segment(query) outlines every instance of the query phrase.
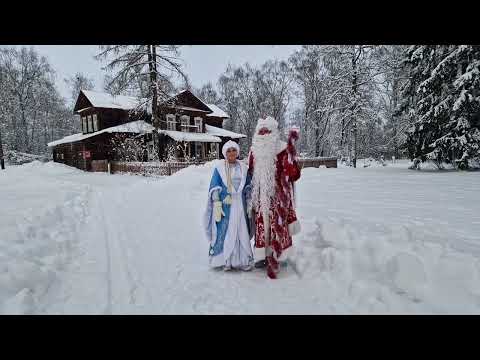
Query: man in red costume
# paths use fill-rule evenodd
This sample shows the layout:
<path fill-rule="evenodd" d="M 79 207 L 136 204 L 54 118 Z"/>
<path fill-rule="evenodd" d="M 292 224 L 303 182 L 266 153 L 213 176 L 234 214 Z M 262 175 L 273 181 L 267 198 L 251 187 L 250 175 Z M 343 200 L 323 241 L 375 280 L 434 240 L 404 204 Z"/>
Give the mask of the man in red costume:
<path fill-rule="evenodd" d="M 255 223 L 255 254 L 258 267 L 266 266 L 268 278 L 276 279 L 279 268 L 279 260 L 285 250 L 292 246 L 292 236 L 300 231 L 295 211 L 294 184 L 300 177 L 300 169 L 297 162 L 294 143 L 298 138 L 298 132 L 291 129 L 288 139 L 288 144 L 280 140 L 277 121 L 270 117 L 258 121 L 253 139 L 248 161 L 249 165 L 249 173 L 252 177 L 252 193 L 251 206 Z"/>

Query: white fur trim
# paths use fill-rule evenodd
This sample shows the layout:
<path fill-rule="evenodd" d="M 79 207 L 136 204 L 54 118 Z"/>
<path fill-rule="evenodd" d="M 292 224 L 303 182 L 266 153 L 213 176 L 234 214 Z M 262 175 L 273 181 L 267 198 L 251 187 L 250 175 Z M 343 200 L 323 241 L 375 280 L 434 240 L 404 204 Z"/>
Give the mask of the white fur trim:
<path fill-rule="evenodd" d="M 268 128 L 270 130 L 274 129 L 278 129 L 278 123 L 274 118 L 269 116 L 270 117 L 268 117 L 264 119 L 259 119 L 256 126 L 255 133 L 258 133 L 259 130 L 264 127 Z"/>
<path fill-rule="evenodd" d="M 227 157 L 226 153 L 228 149 L 233 148 L 235 148 L 237 151 L 237 157 L 241 156 L 240 155 L 240 150 L 239 145 L 235 142 L 231 140 L 229 140 L 223 145 L 222 149 L 222 153 L 225 159 L 227 158 Z"/>
<path fill-rule="evenodd" d="M 289 232 L 291 236 L 299 234 L 301 230 L 300 222 L 298 220 L 288 225 Z"/>
<path fill-rule="evenodd" d="M 246 182 L 246 178 L 248 170 L 248 169 L 247 165 L 242 162 L 237 160 L 240 165 L 242 179 L 238 189 L 237 190 L 233 189 L 232 188 L 233 193 L 240 193 L 242 192 Z M 225 161 L 227 160 L 217 160 L 214 167 L 216 168 L 219 173 L 223 183 L 226 187 L 227 181 L 225 167 Z"/>

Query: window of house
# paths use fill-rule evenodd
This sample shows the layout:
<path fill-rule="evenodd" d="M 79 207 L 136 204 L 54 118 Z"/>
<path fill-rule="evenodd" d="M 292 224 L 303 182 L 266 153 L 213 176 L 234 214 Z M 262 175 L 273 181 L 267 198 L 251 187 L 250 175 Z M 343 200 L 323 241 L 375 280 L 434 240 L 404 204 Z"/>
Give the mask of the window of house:
<path fill-rule="evenodd" d="M 181 118 L 181 131 L 188 132 L 189 130 L 189 124 L 190 126 L 189 120 L 190 120 L 189 116 L 185 115 L 182 115 Z"/>
<path fill-rule="evenodd" d="M 83 133 L 87 133 L 87 118 L 85 117 L 83 117 L 81 118 L 82 122 L 82 131 Z"/>
<path fill-rule="evenodd" d="M 201 133 L 203 128 L 202 123 L 202 118 L 200 117 L 195 117 L 194 119 L 196 128 L 196 132 Z"/>
<path fill-rule="evenodd" d="M 210 143 L 210 156 L 216 158 L 218 158 L 218 153 L 217 146 L 218 148 L 218 143 Z"/>
<path fill-rule="evenodd" d="M 176 129 L 176 120 L 175 115 L 171 114 L 167 114 L 166 116 L 167 122 L 167 130 L 170 130 L 175 131 Z"/>
<path fill-rule="evenodd" d="M 89 116 L 87 116 L 88 121 L 87 122 L 88 126 L 88 130 L 89 134 L 91 132 L 93 132 L 92 116 L 90 114 Z"/>
<path fill-rule="evenodd" d="M 93 130 L 94 132 L 98 131 L 98 121 L 97 114 L 93 114 Z"/>

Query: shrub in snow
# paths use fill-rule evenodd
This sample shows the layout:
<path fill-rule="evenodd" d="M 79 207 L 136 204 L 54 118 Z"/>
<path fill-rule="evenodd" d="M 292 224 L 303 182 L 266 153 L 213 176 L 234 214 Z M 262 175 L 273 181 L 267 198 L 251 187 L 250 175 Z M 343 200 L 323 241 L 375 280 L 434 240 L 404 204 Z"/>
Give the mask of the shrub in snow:
<path fill-rule="evenodd" d="M 20 152 L 11 150 L 5 152 L 5 159 L 8 164 L 13 165 L 20 165 L 28 163 L 35 161 L 46 162 L 48 161 L 48 157 L 44 155 L 37 155 Z"/>

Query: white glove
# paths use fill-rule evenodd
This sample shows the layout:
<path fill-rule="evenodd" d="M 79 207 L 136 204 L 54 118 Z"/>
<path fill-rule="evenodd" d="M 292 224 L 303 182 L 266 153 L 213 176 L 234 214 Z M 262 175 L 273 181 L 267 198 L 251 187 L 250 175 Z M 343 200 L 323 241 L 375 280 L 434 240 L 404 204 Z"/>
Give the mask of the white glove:
<path fill-rule="evenodd" d="M 222 216 L 225 216 L 225 214 L 222 208 L 222 202 L 220 201 L 215 201 L 214 204 L 214 210 L 213 208 L 215 220 L 216 222 L 220 222 Z"/>

